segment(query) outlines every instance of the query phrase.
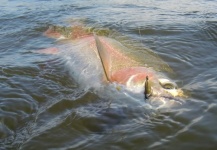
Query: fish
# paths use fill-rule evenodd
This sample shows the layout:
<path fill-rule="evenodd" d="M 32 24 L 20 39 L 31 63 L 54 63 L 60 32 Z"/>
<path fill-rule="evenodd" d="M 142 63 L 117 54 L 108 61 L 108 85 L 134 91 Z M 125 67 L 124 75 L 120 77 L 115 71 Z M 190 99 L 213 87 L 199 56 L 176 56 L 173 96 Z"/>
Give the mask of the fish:
<path fill-rule="evenodd" d="M 117 40 L 107 36 L 104 36 L 107 34 L 100 34 L 94 30 L 79 24 L 80 25 L 76 25 L 66 28 L 58 26 L 53 26 L 48 28 L 48 30 L 44 32 L 44 35 L 50 38 L 54 38 L 58 41 L 58 45 L 55 47 L 38 50 L 37 53 L 46 54 L 50 54 L 54 55 L 59 56 L 64 59 L 67 67 L 71 70 L 71 74 L 82 87 L 89 88 L 94 88 L 101 87 L 101 85 L 115 85 L 117 92 L 124 88 L 132 93 L 136 93 L 144 96 L 145 100 L 152 97 L 166 97 L 173 98 L 178 97 L 183 95 L 183 91 L 179 88 L 178 88 L 176 83 L 172 81 L 167 77 L 164 74 L 160 73 L 153 68 L 145 65 L 141 65 L 141 63 L 131 57 L 125 52 L 130 49 Z"/>

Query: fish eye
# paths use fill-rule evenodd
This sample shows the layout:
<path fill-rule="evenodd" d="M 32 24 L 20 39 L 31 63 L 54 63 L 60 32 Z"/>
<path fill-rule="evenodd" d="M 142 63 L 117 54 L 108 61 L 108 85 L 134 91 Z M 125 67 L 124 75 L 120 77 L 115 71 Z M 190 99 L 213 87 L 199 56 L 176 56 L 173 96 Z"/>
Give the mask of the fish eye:
<path fill-rule="evenodd" d="M 172 89 L 176 89 L 176 86 L 174 84 L 170 83 L 166 83 L 162 85 L 163 88 L 168 90 Z"/>
<path fill-rule="evenodd" d="M 159 82 L 163 89 L 164 88 L 166 90 L 168 90 L 177 89 L 177 85 L 169 80 L 167 79 L 159 79 Z"/>

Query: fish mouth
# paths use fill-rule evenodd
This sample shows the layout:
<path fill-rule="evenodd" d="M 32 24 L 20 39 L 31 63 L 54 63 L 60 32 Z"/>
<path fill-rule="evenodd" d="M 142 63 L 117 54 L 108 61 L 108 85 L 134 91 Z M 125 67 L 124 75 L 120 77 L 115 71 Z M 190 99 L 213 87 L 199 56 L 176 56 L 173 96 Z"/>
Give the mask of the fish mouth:
<path fill-rule="evenodd" d="M 185 101 L 181 98 L 177 97 L 165 96 L 154 97 L 154 96 L 146 100 L 146 102 L 152 106 L 152 107 L 157 109 L 164 108 L 174 108 L 179 107 L 185 103 Z"/>
<path fill-rule="evenodd" d="M 158 81 L 160 82 L 161 90 L 159 89 L 154 89 L 152 93 L 148 99 L 148 103 L 152 105 L 152 106 L 156 106 L 158 108 L 163 108 L 174 107 L 179 106 L 185 103 L 184 99 L 185 97 L 184 93 L 182 89 L 178 89 L 175 83 L 174 83 L 167 79 L 163 80 Z"/>

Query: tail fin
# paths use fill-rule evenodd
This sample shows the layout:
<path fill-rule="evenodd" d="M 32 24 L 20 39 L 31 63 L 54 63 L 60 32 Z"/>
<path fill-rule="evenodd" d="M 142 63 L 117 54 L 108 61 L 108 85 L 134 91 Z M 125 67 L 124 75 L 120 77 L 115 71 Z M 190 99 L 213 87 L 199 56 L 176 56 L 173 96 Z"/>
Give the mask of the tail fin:
<path fill-rule="evenodd" d="M 44 35 L 50 38 L 58 39 L 59 38 L 62 36 L 60 32 L 57 30 L 58 28 L 54 26 L 49 26 L 49 27 L 44 33 Z"/>

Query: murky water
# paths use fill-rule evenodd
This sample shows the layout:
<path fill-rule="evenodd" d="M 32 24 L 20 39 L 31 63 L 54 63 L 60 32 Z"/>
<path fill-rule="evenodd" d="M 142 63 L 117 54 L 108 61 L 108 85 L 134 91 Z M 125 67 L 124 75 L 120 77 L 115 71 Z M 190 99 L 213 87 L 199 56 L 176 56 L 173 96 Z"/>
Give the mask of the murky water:
<path fill-rule="evenodd" d="M 217 145 L 217 93 L 217 66 L 217 50 L 217 2 L 204 0 L 193 1 L 189 0 L 174 1 L 170 0 L 161 1 L 151 0 L 144 1 L 140 0 L 92 1 L 56 0 L 51 1 L 35 0 L 2 0 L 0 4 L 0 132 L 0 149 L 132 149 L 172 149 L 215 149 Z M 109 97 L 113 94 L 112 87 L 104 87 L 98 93 L 93 89 L 81 88 L 64 61 L 58 57 L 34 53 L 30 51 L 56 46 L 56 41 L 43 36 L 43 32 L 51 25 L 68 26 L 73 18 L 85 20 L 85 23 L 95 27 L 108 29 L 116 32 L 131 40 L 135 47 L 135 55 L 145 54 L 145 47 L 152 50 L 161 57 L 164 62 L 170 66 L 174 73 L 166 75 L 172 79 L 187 93 L 188 97 L 181 100 L 179 105 L 167 105 L 159 109 L 152 103 L 146 102 L 142 99 L 137 101 L 131 98 L 127 98 L 121 93 L 116 91 L 114 98 Z"/>

